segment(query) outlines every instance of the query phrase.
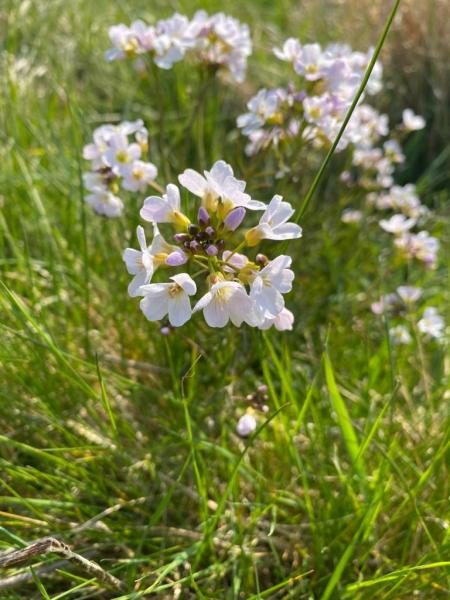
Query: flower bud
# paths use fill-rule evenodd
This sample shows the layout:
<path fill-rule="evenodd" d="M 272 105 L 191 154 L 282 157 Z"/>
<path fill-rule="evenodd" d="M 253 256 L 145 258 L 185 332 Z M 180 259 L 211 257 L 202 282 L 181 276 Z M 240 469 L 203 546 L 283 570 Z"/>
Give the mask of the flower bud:
<path fill-rule="evenodd" d="M 209 245 L 206 249 L 206 253 L 210 256 L 215 256 L 218 254 L 218 250 L 217 246 L 213 245 Z"/>
<path fill-rule="evenodd" d="M 197 252 L 201 249 L 201 247 L 199 243 L 195 240 L 194 240 L 190 242 L 189 247 L 192 251 Z"/>
<path fill-rule="evenodd" d="M 174 240 L 176 243 L 180 243 L 180 244 L 190 240 L 190 238 L 188 234 L 184 233 L 178 233 L 174 235 Z"/>
<path fill-rule="evenodd" d="M 181 230 L 185 230 L 189 228 L 190 222 L 189 218 L 181 212 L 177 211 L 174 211 L 172 219 L 172 221 L 177 229 Z"/>
<path fill-rule="evenodd" d="M 169 254 L 166 259 L 165 262 L 167 265 L 176 267 L 186 263 L 188 259 L 184 252 L 180 249 L 181 250 L 176 250 Z"/>
<path fill-rule="evenodd" d="M 167 326 L 164 326 L 160 328 L 160 333 L 165 336 L 166 336 L 170 335 L 171 331 L 171 327 Z"/>
<path fill-rule="evenodd" d="M 234 231 L 239 227 L 243 220 L 245 216 L 246 212 L 244 207 L 236 207 L 230 211 L 226 217 L 224 222 L 227 229 Z"/>
<path fill-rule="evenodd" d="M 198 211 L 198 221 L 200 225 L 208 225 L 210 222 L 210 217 L 208 212 L 206 208 L 202 206 L 201 206 Z"/>
<path fill-rule="evenodd" d="M 212 226 L 208 226 L 207 228 L 206 226 L 205 233 L 208 235 L 209 239 L 214 239 L 214 238 L 216 234 L 216 230 Z"/>
<path fill-rule="evenodd" d="M 255 430 L 257 426 L 256 419 L 250 414 L 244 414 L 239 420 L 236 427 L 236 431 L 240 437 L 247 437 Z"/>
<path fill-rule="evenodd" d="M 188 227 L 188 233 L 191 235 L 195 235 L 199 232 L 199 228 L 197 225 L 191 224 Z"/>
<path fill-rule="evenodd" d="M 264 255 L 260 253 L 256 255 L 255 262 L 260 266 L 265 266 L 268 262 L 268 258 Z"/>

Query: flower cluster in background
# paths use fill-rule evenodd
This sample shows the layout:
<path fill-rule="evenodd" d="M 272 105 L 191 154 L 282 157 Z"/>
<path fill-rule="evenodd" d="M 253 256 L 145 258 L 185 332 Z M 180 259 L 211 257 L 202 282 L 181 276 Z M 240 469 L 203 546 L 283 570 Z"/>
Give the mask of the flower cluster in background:
<path fill-rule="evenodd" d="M 372 310 L 376 315 L 388 314 L 390 318 L 394 318 L 409 322 L 412 327 L 425 336 L 426 339 L 432 339 L 441 340 L 445 332 L 445 323 L 435 307 L 430 306 L 423 309 L 421 314 L 421 318 L 417 321 L 417 302 L 422 297 L 423 291 L 421 288 L 410 286 L 399 286 L 395 293 L 386 294 L 371 305 Z M 390 327 L 389 331 L 392 342 L 397 345 L 406 345 L 412 343 L 413 338 L 407 325 L 403 323 Z"/>
<path fill-rule="evenodd" d="M 193 196 L 200 199 L 200 205 L 193 216 L 193 209 L 183 212 L 180 190 L 176 184 L 168 184 L 164 196 L 151 196 L 146 199 L 140 212 L 141 218 L 153 225 L 153 240 L 148 246 L 143 228 L 139 226 L 137 232 L 140 249 L 126 248 L 123 257 L 129 273 L 134 275 L 128 290 L 131 296 L 142 296 L 140 303 L 141 310 L 149 321 L 159 321 L 167 317 L 171 326 L 178 327 L 187 322 L 195 312 L 202 311 L 206 322 L 211 327 L 224 327 L 230 321 L 239 328 L 244 322 L 253 327 L 267 329 L 273 326 L 279 330 L 292 329 L 293 315 L 285 306 L 284 294 L 291 292 L 294 273 L 290 268 L 292 260 L 288 255 L 280 255 L 272 259 L 255 251 L 261 240 L 287 240 L 301 237 L 302 231 L 298 225 L 289 221 L 295 210 L 277 194 L 268 205 L 252 198 L 245 190 L 246 184 L 236 178 L 230 165 L 220 160 L 202 174 L 188 168 L 178 178 L 180 184 Z M 245 231 L 239 229 L 247 214 L 255 211 L 262 213 L 257 224 Z M 169 281 L 155 283 L 153 279 L 156 270 L 167 271 Z M 159 225 L 171 230 L 171 241 L 166 241 L 159 229 Z M 199 291 L 201 295 L 192 309 L 191 302 Z M 192 196 L 188 204 L 192 207 Z"/>
<path fill-rule="evenodd" d="M 393 182 L 396 168 L 404 162 L 405 158 L 401 145 L 401 138 L 408 133 L 424 127 L 425 123 L 423 118 L 406 109 L 403 114 L 403 123 L 390 131 L 387 117 L 383 114 L 383 127 L 378 127 L 377 132 L 358 142 L 353 142 L 349 148 L 350 154 L 351 168 L 341 173 L 341 181 L 353 191 L 360 189 L 369 206 L 381 211 L 389 211 L 393 213 L 389 219 L 380 219 L 380 225 L 385 231 L 395 235 L 395 245 L 405 259 L 417 258 L 432 269 L 435 265 L 439 242 L 424 231 L 415 234 L 409 231 L 414 227 L 423 224 L 429 215 L 429 211 L 420 201 L 415 185 L 410 183 L 400 187 Z M 342 222 L 353 223 L 358 222 L 362 217 L 362 212 L 347 208 L 342 215 Z"/>
<path fill-rule="evenodd" d="M 93 142 L 85 146 L 83 150 L 83 157 L 91 162 L 91 170 L 83 174 L 84 187 L 90 192 L 85 198 L 86 202 L 98 213 L 108 217 L 116 217 L 121 215 L 124 207 L 123 202 L 119 195 L 120 189 L 132 192 L 142 192 L 157 177 L 157 169 L 154 164 L 142 160 L 148 149 L 148 133 L 141 119 L 134 122 L 125 121 L 117 125 L 102 125 L 93 132 Z"/>
<path fill-rule="evenodd" d="M 421 262 L 429 269 L 435 269 L 439 247 L 439 240 L 429 234 L 427 230 L 412 231 L 412 229 L 422 226 L 429 216 L 430 211 L 421 202 L 414 184 L 407 184 L 403 186 L 395 185 L 393 177 L 395 165 L 403 162 L 404 158 L 399 141 L 395 139 L 390 139 L 383 142 L 383 150 L 378 147 L 374 147 L 364 152 L 356 148 L 353 154 L 353 166 L 357 168 L 356 172 L 344 174 L 344 180 L 352 187 L 358 186 L 364 190 L 371 190 L 366 197 L 368 206 L 380 211 L 392 213 L 390 217 L 380 219 L 379 224 L 382 229 L 394 236 L 394 245 L 401 260 L 406 261 L 416 260 Z M 341 217 L 344 222 L 356 222 L 358 218 L 351 220 L 352 209 L 346 209 Z M 414 116 L 417 121 L 415 130 L 423 121 L 422 117 Z"/>
<path fill-rule="evenodd" d="M 286 88 L 262 89 L 247 103 L 248 112 L 238 117 L 237 123 L 243 134 L 250 139 L 246 149 L 247 155 L 253 155 L 272 145 L 277 146 L 285 139 L 300 138 L 316 147 L 327 146 L 334 141 L 347 111 L 362 80 L 366 68 L 371 58 L 372 50 L 367 53 L 355 52 L 349 46 L 342 44 L 331 44 L 323 49 L 318 43 L 301 45 L 297 39 L 291 38 L 286 41 L 281 49 L 273 49 L 278 58 L 291 64 L 295 73 L 296 81 L 289 84 Z M 380 133 L 387 132 L 387 116 L 378 114 L 371 106 L 360 104 L 356 109 L 337 149 L 343 150 L 349 143 L 367 143 Z M 370 96 L 381 90 L 382 66 L 377 62 L 365 90 Z"/>
<path fill-rule="evenodd" d="M 140 20 L 133 22 L 129 27 L 121 23 L 109 28 L 109 36 L 113 46 L 105 55 L 109 61 L 137 57 L 150 56 L 155 64 L 162 69 L 169 69 L 187 55 L 195 61 L 226 70 L 236 82 L 242 82 L 245 77 L 247 58 L 252 53 L 252 45 L 248 26 L 231 17 L 221 13 L 210 15 L 200 9 L 190 21 L 186 16 L 176 13 L 168 19 L 160 20 L 154 25 L 148 25 Z"/>

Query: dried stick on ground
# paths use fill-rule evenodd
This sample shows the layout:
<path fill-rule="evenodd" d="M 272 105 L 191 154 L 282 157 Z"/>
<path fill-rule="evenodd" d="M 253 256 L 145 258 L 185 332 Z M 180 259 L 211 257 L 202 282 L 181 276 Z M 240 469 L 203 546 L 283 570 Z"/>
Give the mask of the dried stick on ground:
<path fill-rule="evenodd" d="M 22 549 L 9 552 L 7 554 L 0 556 L 0 568 L 10 568 L 18 566 L 31 560 L 38 556 L 50 553 L 56 553 L 63 556 L 67 560 L 74 564 L 78 565 L 85 573 L 95 578 L 107 587 L 117 590 L 123 590 L 124 586 L 122 582 L 102 569 L 98 564 L 74 552 L 65 544 L 55 538 L 44 538 L 33 543 Z"/>

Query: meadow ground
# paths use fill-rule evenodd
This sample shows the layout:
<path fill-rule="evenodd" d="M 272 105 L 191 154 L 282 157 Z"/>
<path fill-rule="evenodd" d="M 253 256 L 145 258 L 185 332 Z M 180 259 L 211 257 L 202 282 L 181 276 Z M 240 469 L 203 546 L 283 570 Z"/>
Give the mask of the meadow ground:
<path fill-rule="evenodd" d="M 290 246 L 296 278 L 286 303 L 296 316 L 293 332 L 239 328 L 209 329 L 199 317 L 166 337 L 146 319 L 126 292 L 129 278 L 121 258 L 124 247 L 133 246 L 143 194 L 127 195 L 125 215 L 118 219 L 102 219 L 84 203 L 82 150 L 99 124 L 143 117 L 150 134 L 150 158 L 159 168 L 158 182 L 164 186 L 186 168 L 208 168 L 220 157 L 230 162 L 253 195 L 266 201 L 277 192 L 298 208 L 326 153 L 303 153 L 293 177 L 274 178 L 274 163 L 247 157 L 234 121 L 259 87 L 286 84 L 288 69 L 274 58 L 270 49 L 292 35 L 311 42 L 345 41 L 361 51 L 376 43 L 390 10 L 387 2 L 308 2 L 252 0 L 230 2 L 73 0 L 7 0 L 0 4 L 0 274 L 0 554 L 52 535 L 123 582 L 119 590 L 55 553 L 36 556 L 32 563 L 1 571 L 0 597 L 7 599 L 118 598 L 303 599 L 442 599 L 450 597 L 448 359 L 443 341 L 424 338 L 415 326 L 423 308 L 406 316 L 412 333 L 410 345 L 392 345 L 388 331 L 395 317 L 372 314 L 370 304 L 404 284 L 422 287 L 422 306 L 433 306 L 446 316 L 448 275 L 449 91 L 448 53 L 450 10 L 445 2 L 402 3 L 382 53 L 385 87 L 373 103 L 396 123 L 407 106 L 426 117 L 427 127 L 408 137 L 404 147 L 407 160 L 396 176 L 398 184 L 413 182 L 430 213 L 427 230 L 441 241 L 436 269 L 397 263 L 389 236 L 369 217 L 361 224 L 342 224 L 341 212 L 349 206 L 365 210 L 339 181 L 346 160 L 337 153 L 301 221 L 303 237 Z M 199 7 L 232 15 L 250 25 L 254 46 L 245 83 L 237 86 L 214 78 L 204 94 L 198 70 L 181 63 L 169 72 L 155 69 L 140 75 L 126 62 L 105 63 L 108 27 L 116 23 L 170 16 L 176 10 L 190 16 Z M 236 420 L 252 407 L 246 397 L 263 384 L 268 387 L 268 414 L 255 410 L 259 428 L 249 440 L 236 435 Z"/>

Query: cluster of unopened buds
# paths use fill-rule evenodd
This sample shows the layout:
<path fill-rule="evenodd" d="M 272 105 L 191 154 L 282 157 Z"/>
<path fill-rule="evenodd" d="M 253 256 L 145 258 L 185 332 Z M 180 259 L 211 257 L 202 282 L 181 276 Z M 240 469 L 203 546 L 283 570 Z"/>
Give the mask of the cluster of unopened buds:
<path fill-rule="evenodd" d="M 129 58 L 142 58 L 149 55 L 159 68 L 169 69 L 188 54 L 195 61 L 228 71 L 236 82 L 242 82 L 245 77 L 247 58 L 252 53 L 252 45 L 248 26 L 231 17 L 221 13 L 210 15 L 200 9 L 191 20 L 183 15 L 176 13 L 170 18 L 157 21 L 155 25 L 148 25 L 141 20 L 134 21 L 130 26 L 119 24 L 109 28 L 109 36 L 113 46 L 106 54 L 106 58 L 111 61 Z"/>
<path fill-rule="evenodd" d="M 144 191 L 147 187 L 157 176 L 157 168 L 153 163 L 142 160 L 148 149 L 148 133 L 141 119 L 134 122 L 125 121 L 117 125 L 106 124 L 99 127 L 94 131 L 93 142 L 85 146 L 83 150 L 83 157 L 91 162 L 91 170 L 83 174 L 84 187 L 90 192 L 85 198 L 86 202 L 98 213 L 108 217 L 116 217 L 122 215 L 124 204 L 119 195 L 120 189 L 131 192 Z M 133 139 L 130 143 L 130 135 Z"/>
<path fill-rule="evenodd" d="M 383 296 L 376 302 L 372 303 L 371 307 L 374 314 L 380 315 L 384 315 L 388 314 L 390 318 L 402 318 L 409 317 L 410 322 L 415 317 L 417 301 L 422 297 L 422 289 L 414 286 L 399 286 L 395 293 L 387 294 Z M 417 322 L 417 330 L 424 335 L 426 339 L 435 339 L 439 341 L 443 339 L 445 332 L 445 323 L 435 307 L 430 306 L 423 309 L 422 316 Z M 397 345 L 406 345 L 411 343 L 413 339 L 408 328 L 403 322 L 390 328 L 389 333 L 392 342 Z"/>
<path fill-rule="evenodd" d="M 189 168 L 178 177 L 179 183 L 201 201 L 198 209 L 189 210 L 190 217 L 182 210 L 180 190 L 175 184 L 169 184 L 162 196 L 151 196 L 146 199 L 140 212 L 141 218 L 153 225 L 153 240 L 149 246 L 142 226 L 138 226 L 137 233 L 140 249 L 126 249 L 123 255 L 129 273 L 134 276 L 128 289 L 130 296 L 142 296 L 140 303 L 141 310 L 150 321 L 159 321 L 167 317 L 171 326 L 178 327 L 187 322 L 195 312 L 202 311 L 207 324 L 212 327 L 223 327 L 230 321 L 239 328 L 244 322 L 253 327 L 267 329 L 273 326 L 279 330 L 292 329 L 294 317 L 286 307 L 283 295 L 291 291 L 294 277 L 289 256 L 281 255 L 271 260 L 255 250 L 262 240 L 287 240 L 301 237 L 302 231 L 299 225 L 288 221 L 294 213 L 293 208 L 278 195 L 274 196 L 268 205 L 253 199 L 245 191 L 245 182 L 236 179 L 230 165 L 220 160 L 203 175 Z M 258 223 L 244 231 L 239 229 L 246 215 L 255 211 L 263 212 Z M 177 269 L 168 282 L 153 282 L 155 272 L 163 269 L 170 272 Z M 160 232 L 159 224 L 172 229 L 172 238 L 169 243 Z M 203 286 L 202 294 L 192 309 L 191 298 L 198 293 Z M 252 252 L 251 258 L 241 252 L 245 249 Z M 190 196 L 187 205 L 193 205 Z"/>

